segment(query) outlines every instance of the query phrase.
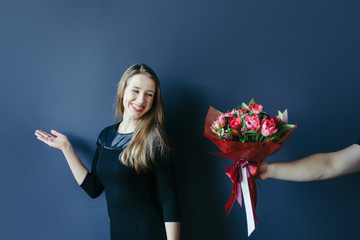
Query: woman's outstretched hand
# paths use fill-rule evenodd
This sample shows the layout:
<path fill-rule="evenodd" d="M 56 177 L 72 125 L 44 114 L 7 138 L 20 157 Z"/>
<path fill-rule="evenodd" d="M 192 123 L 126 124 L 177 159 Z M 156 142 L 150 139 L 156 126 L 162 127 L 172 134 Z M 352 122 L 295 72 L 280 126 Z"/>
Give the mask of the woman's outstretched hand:
<path fill-rule="evenodd" d="M 69 145 L 69 141 L 67 137 L 64 135 L 54 130 L 51 130 L 51 134 L 41 130 L 36 130 L 34 134 L 37 136 L 37 139 L 43 142 L 51 147 L 61 150 L 63 150 Z"/>
<path fill-rule="evenodd" d="M 51 134 L 41 130 L 36 130 L 34 134 L 36 135 L 38 139 L 51 147 L 58 149 L 62 151 L 66 159 L 75 178 L 78 184 L 81 185 L 88 173 L 88 171 L 79 158 L 74 150 L 67 137 L 64 135 L 54 130 L 51 130 Z"/>

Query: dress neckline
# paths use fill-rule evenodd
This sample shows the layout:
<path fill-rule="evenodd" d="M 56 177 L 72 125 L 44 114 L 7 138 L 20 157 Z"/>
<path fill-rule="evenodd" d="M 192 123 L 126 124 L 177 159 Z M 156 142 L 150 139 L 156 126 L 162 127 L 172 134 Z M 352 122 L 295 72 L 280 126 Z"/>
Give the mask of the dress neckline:
<path fill-rule="evenodd" d="M 115 133 L 119 135 L 130 135 L 134 133 L 132 132 L 126 133 L 122 133 L 118 132 L 119 125 L 122 123 L 120 122 L 116 125 L 115 129 Z"/>

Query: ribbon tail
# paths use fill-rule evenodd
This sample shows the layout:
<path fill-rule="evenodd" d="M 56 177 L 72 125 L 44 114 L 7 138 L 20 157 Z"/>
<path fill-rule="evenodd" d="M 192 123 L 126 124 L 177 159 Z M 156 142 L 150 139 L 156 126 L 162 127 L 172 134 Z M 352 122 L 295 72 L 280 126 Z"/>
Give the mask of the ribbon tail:
<path fill-rule="evenodd" d="M 235 183 L 237 184 L 237 196 L 236 198 L 241 207 L 242 207 L 242 194 L 241 183 L 239 182 Z"/>
<path fill-rule="evenodd" d="M 249 186 L 251 196 L 253 211 L 254 219 L 257 223 L 258 221 L 258 220 L 256 212 L 257 196 L 256 180 L 255 178 L 251 176 L 248 180 Z"/>
<path fill-rule="evenodd" d="M 252 201 L 249 186 L 248 180 L 247 176 L 248 168 L 247 165 L 245 168 L 241 167 L 241 171 L 242 175 L 241 185 L 243 193 L 244 202 L 246 214 L 248 231 L 248 236 L 252 235 L 251 234 L 255 229 L 255 219 L 253 202 Z"/>
<path fill-rule="evenodd" d="M 236 191 L 237 191 L 236 187 L 236 183 L 233 183 L 232 192 L 230 197 L 228 201 L 225 206 L 226 216 L 229 214 L 232 209 L 233 206 L 235 202 Z"/>

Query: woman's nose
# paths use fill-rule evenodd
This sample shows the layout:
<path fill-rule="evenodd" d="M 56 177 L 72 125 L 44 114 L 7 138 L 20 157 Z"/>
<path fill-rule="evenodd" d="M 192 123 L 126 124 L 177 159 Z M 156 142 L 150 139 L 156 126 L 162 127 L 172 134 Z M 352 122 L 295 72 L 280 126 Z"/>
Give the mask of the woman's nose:
<path fill-rule="evenodd" d="M 139 103 L 143 103 L 144 101 L 144 95 L 142 94 L 138 94 L 137 98 L 137 102 Z"/>

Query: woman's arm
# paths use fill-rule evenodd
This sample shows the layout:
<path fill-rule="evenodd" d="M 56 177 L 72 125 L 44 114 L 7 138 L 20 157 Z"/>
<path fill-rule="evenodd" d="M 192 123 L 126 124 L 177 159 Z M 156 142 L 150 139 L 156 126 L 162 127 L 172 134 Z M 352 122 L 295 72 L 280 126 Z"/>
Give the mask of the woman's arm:
<path fill-rule="evenodd" d="M 165 222 L 165 227 L 167 238 L 169 240 L 179 240 L 180 238 L 180 222 Z"/>
<path fill-rule="evenodd" d="M 52 135 L 48 133 L 41 130 L 37 130 L 36 129 L 35 134 L 39 140 L 45 143 L 51 147 L 58 149 L 62 151 L 73 174 L 78 184 L 81 185 L 83 182 L 88 173 L 88 171 L 79 158 L 73 148 L 70 142 L 66 136 L 54 130 L 51 130 Z"/>
<path fill-rule="evenodd" d="M 292 181 L 311 181 L 328 179 L 355 172 L 360 171 L 360 147 L 358 144 L 354 144 L 344 149 L 336 152 L 314 154 L 298 160 L 290 162 L 269 163 L 265 162 L 260 166 L 258 177 L 262 179 L 272 178 L 276 179 Z"/>
<path fill-rule="evenodd" d="M 154 170 L 159 197 L 160 203 L 162 207 L 162 210 L 165 224 L 165 228 L 168 240 L 180 240 L 180 217 L 177 198 L 176 189 L 174 170 L 174 163 L 172 157 L 165 158 L 158 152 L 156 157 L 156 161 L 154 166 Z"/>

